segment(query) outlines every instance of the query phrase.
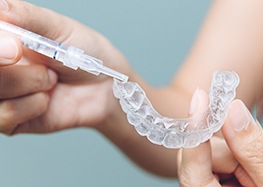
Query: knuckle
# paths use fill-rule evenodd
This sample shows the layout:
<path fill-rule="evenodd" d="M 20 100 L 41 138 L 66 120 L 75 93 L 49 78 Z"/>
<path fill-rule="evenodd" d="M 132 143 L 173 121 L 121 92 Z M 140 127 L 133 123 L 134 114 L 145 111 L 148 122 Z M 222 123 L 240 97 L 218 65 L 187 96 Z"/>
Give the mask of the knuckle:
<path fill-rule="evenodd" d="M 263 165 L 263 136 L 261 132 L 257 137 L 253 138 L 253 139 L 249 144 L 249 146 L 246 146 L 244 152 L 244 154 L 240 155 L 244 158 L 242 159 L 247 159 L 251 161 L 252 163 L 259 164 Z"/>
<path fill-rule="evenodd" d="M 182 175 L 179 176 L 180 186 L 184 187 L 188 187 L 192 186 L 190 181 L 186 176 L 182 174 Z"/>
<path fill-rule="evenodd" d="M 39 68 L 38 71 L 35 71 L 33 77 L 35 78 L 31 80 L 33 81 L 32 82 L 31 87 L 33 90 L 37 90 L 48 89 L 50 87 L 49 82 L 48 76 L 47 74 L 47 70 L 46 72 L 43 68 Z"/>
<path fill-rule="evenodd" d="M 22 2 L 20 8 L 20 10 L 26 13 L 30 13 L 32 11 L 32 7 L 27 3 L 26 2 Z M 25 13 L 25 15 L 26 15 L 26 14 Z"/>
<path fill-rule="evenodd" d="M 40 7 L 37 6 L 31 3 L 24 1 L 17 0 L 15 1 L 10 0 L 8 1 L 9 7 L 9 12 L 12 12 L 12 19 L 16 24 L 25 28 L 29 30 L 34 29 L 35 25 L 29 23 L 33 20 L 37 18 L 36 17 L 35 15 L 38 15 Z M 6 19 L 11 19 L 9 18 L 8 18 Z M 32 16 L 33 15 L 35 16 Z"/>
<path fill-rule="evenodd" d="M 197 186 L 199 187 L 212 186 L 212 183 L 213 185 L 215 179 L 213 175 L 212 174 L 208 176 L 204 176 L 203 178 L 196 178 L 196 176 L 190 176 L 186 174 L 183 174 L 179 175 L 179 178 L 180 186 L 187 187 Z"/>
<path fill-rule="evenodd" d="M 35 6 L 34 5 L 29 3 L 25 1 L 21 1 L 14 3 L 12 7 L 13 8 L 13 12 L 18 13 L 19 18 L 21 15 L 25 17 L 26 16 L 34 15 L 35 10 Z M 26 27 L 30 27 L 30 25 L 25 24 L 28 22 L 24 22 L 23 25 Z M 24 19 L 21 19 L 17 18 L 23 22 Z M 33 19 L 32 17 L 28 17 L 29 19 Z"/>
<path fill-rule="evenodd" d="M 16 107 L 14 103 L 10 101 L 2 101 L 0 105 L 0 130 L 4 130 L 12 128 L 15 124 L 14 123 L 16 115 L 16 111 L 15 109 Z"/>
<path fill-rule="evenodd" d="M 178 173 L 178 177 L 180 184 L 180 186 L 187 187 L 192 186 L 193 182 L 192 179 L 194 178 L 190 177 L 189 172 L 189 170 L 185 166 L 181 165 L 180 165 Z"/>
<path fill-rule="evenodd" d="M 234 172 L 235 176 L 236 176 L 241 179 L 244 178 L 248 177 L 247 176 L 247 173 L 241 165 L 238 165 Z"/>
<path fill-rule="evenodd" d="M 2 133 L 9 137 L 16 135 L 15 134 L 14 132 L 13 134 L 13 129 L 7 131 L 5 131 Z"/>

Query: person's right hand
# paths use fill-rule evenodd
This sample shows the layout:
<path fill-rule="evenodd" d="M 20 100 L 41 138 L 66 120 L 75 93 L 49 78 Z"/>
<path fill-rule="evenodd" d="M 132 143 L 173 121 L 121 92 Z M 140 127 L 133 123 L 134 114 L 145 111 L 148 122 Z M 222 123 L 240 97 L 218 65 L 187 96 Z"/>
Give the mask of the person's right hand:
<path fill-rule="evenodd" d="M 225 140 L 234 156 L 240 165 L 236 168 L 238 170 L 247 172 L 249 176 L 254 182 L 259 187 L 263 185 L 263 130 L 261 126 L 258 121 L 255 121 L 249 111 L 246 107 L 243 102 L 239 100 L 236 100 L 231 103 L 222 131 Z M 246 176 L 240 176 L 240 180 L 245 181 L 244 177 Z"/>
<path fill-rule="evenodd" d="M 235 100 L 230 105 L 222 130 L 225 140 L 217 137 L 212 137 L 210 141 L 203 143 L 197 147 L 189 149 L 184 149 L 180 150 L 178 160 L 178 173 L 181 185 L 184 186 L 207 186 L 212 187 L 229 186 L 234 187 L 238 186 L 261 187 L 263 183 L 263 131 L 259 123 L 255 122 L 245 105 L 239 100 Z"/>
<path fill-rule="evenodd" d="M 17 48 L 17 55 L 10 64 L 15 62 L 22 56 L 21 62 L 15 65 L 0 68 L 0 95 L 1 99 L 0 110 L 0 130 L 12 134 L 22 132 L 28 132 L 43 133 L 52 132 L 64 129 L 82 126 L 97 127 L 104 124 L 113 118 L 120 108 L 112 93 L 112 79 L 105 76 L 95 76 L 82 71 L 75 71 L 65 67 L 60 63 L 24 48 L 23 51 L 20 42 L 9 35 L 8 38 L 15 40 Z M 105 65 L 116 70 L 129 75 L 129 68 L 125 59 L 106 39 L 94 31 L 82 25 L 75 21 L 46 9 L 35 6 L 23 1 L 15 0 L 7 0 L 7 4 L 1 3 L 0 18 L 1 19 L 29 30 L 67 45 L 72 45 L 84 49 L 86 53 L 104 61 Z M 57 73 L 58 77 L 58 81 L 56 85 L 56 76 L 53 71 Z M 9 34 L 5 33 L 3 37 Z M 1 39 L 2 45 L 5 45 Z"/>

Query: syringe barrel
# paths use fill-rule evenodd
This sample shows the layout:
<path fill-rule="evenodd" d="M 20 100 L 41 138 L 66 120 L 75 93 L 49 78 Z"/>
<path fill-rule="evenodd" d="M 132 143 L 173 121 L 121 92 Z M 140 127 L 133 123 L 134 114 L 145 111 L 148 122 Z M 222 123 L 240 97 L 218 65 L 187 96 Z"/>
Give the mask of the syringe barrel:
<path fill-rule="evenodd" d="M 127 81 L 128 77 L 116 71 L 110 69 L 103 66 L 103 62 L 100 60 L 86 54 L 84 54 L 84 50 L 78 48 L 73 46 L 65 46 L 55 41 L 42 36 L 27 30 L 0 20 L 0 30 L 6 31 L 16 35 L 21 41 L 24 46 L 43 55 L 54 59 L 63 63 L 64 65 L 76 70 L 79 68 L 90 73 L 97 75 L 103 73 L 109 76 L 119 79 L 123 81 Z"/>
<path fill-rule="evenodd" d="M 80 55 L 81 55 L 85 52 L 79 48 L 73 47 L 64 46 L 59 43 L 55 41 L 42 36 L 24 29 L 14 25 L 8 23 L 3 21 L 0 21 L 0 30 L 6 31 L 16 35 L 21 41 L 24 46 L 32 50 L 49 57 L 57 60 L 61 62 L 65 65 L 71 68 L 77 70 L 78 66 L 74 64 L 74 60 L 78 59 Z"/>
<path fill-rule="evenodd" d="M 42 54 L 51 58 L 54 58 L 57 52 L 56 52 L 59 45 L 59 43 L 50 39 L 44 37 L 37 34 L 24 29 L 14 25 L 8 23 L 3 21 L 0 21 L 0 29 L 4 31 L 7 31 L 14 34 L 18 37 L 19 37 L 25 47 L 29 48 L 32 50 Z"/>
<path fill-rule="evenodd" d="M 54 41 L 36 34 L 34 33 L 28 32 L 22 36 L 21 39 L 23 45 L 28 48 L 39 53 L 54 59 L 56 59 L 57 53 L 58 55 L 58 50 L 61 50 L 62 48 L 58 42 Z"/>

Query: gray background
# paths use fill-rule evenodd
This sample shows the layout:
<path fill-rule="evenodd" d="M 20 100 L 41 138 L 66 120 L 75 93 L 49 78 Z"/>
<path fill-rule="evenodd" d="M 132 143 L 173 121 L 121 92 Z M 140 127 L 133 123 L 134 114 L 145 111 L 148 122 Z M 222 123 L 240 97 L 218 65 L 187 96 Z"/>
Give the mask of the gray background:
<path fill-rule="evenodd" d="M 210 0 L 197 1 L 183 0 L 168 0 L 164 1 L 138 0 L 129 1 L 121 0 L 108 1 L 104 0 L 76 0 L 72 1 L 52 0 L 31 0 L 29 1 L 40 6 L 46 7 L 73 18 L 83 23 L 105 35 L 117 48 L 123 52 L 135 70 L 149 83 L 153 85 L 163 85 L 169 83 L 174 73 L 186 56 L 210 5 Z M 105 139 L 93 130 L 81 129 L 76 130 L 70 130 L 48 135 L 20 135 L 10 138 L 3 135 L 0 136 L 0 146 L 2 150 L 0 157 L 0 186 L 9 187 L 44 187 L 57 186 L 70 187 L 75 186 L 79 187 L 84 186 L 109 186 L 124 187 L 144 186 L 154 187 L 161 186 L 163 187 L 178 186 L 176 180 L 169 180 L 160 178 L 144 172 L 132 163 L 124 156 L 111 144 Z"/>

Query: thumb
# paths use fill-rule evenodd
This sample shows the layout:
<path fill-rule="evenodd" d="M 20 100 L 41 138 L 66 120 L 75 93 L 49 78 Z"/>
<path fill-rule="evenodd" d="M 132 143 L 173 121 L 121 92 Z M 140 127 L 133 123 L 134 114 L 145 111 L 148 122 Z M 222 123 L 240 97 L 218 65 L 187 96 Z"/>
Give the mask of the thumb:
<path fill-rule="evenodd" d="M 206 141 L 208 142 L 203 143 L 197 147 L 193 148 L 184 148 L 178 158 L 179 172 L 178 170 L 180 183 L 183 186 L 220 186 L 218 182 L 214 176 L 212 172 L 212 155 L 211 150 L 210 141 Z M 198 117 L 199 119 L 200 112 L 206 108 L 208 104 L 208 95 L 202 89 L 197 89 L 193 95 L 189 112 L 191 116 L 195 118 Z"/>
<path fill-rule="evenodd" d="M 189 128 L 194 129 L 198 128 L 197 127 L 198 124 L 199 126 L 201 122 L 203 122 L 207 114 L 207 111 L 209 102 L 209 98 L 206 92 L 203 90 L 199 88 L 197 88 L 194 93 L 192 97 L 189 112 L 189 117 L 192 119 L 189 125 Z"/>
<path fill-rule="evenodd" d="M 261 127 L 259 123 L 255 122 L 253 118 L 243 102 L 239 100 L 235 100 L 230 104 L 229 109 L 222 131 L 226 141 L 229 147 L 238 161 L 250 176 L 255 183 L 260 187 L 263 183 L 263 132 Z"/>
<path fill-rule="evenodd" d="M 15 37 L 5 32 L 1 31 L 0 34 L 0 67 L 3 66 L 10 65 L 16 63 L 20 58 L 22 54 L 22 49 L 20 41 Z"/>

